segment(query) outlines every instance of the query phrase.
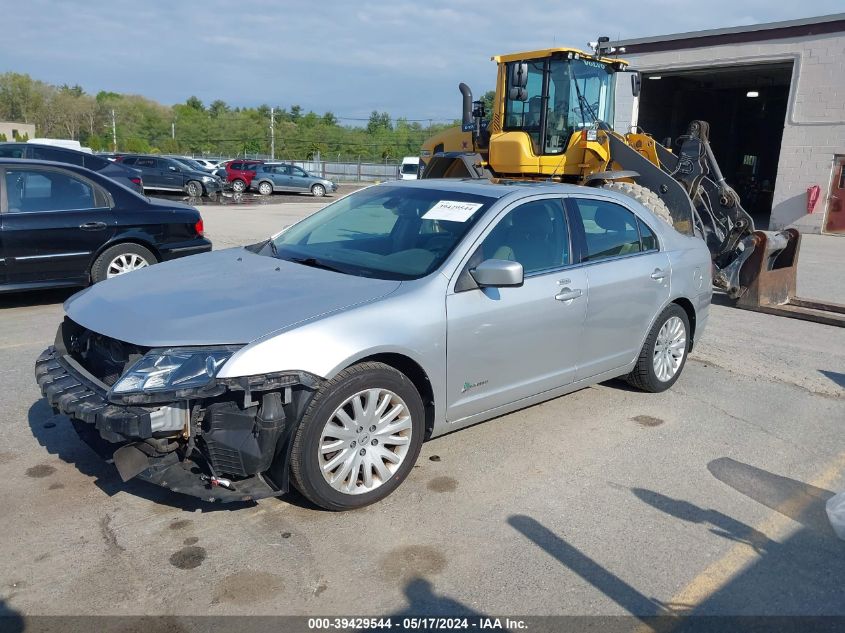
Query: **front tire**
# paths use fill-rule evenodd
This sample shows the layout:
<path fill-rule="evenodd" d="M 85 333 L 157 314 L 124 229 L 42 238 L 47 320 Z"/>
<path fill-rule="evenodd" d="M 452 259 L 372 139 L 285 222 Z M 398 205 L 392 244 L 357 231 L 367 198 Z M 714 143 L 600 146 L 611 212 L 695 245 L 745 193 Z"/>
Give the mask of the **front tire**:
<path fill-rule="evenodd" d="M 311 187 L 311 192 L 314 197 L 322 197 L 326 195 L 326 190 L 324 186 L 319 184 L 316 184 Z"/>
<path fill-rule="evenodd" d="M 93 284 L 129 272 L 155 264 L 158 260 L 150 250 L 136 243 L 121 243 L 106 249 L 95 261 L 91 268 L 90 275 Z"/>
<path fill-rule="evenodd" d="M 656 320 L 645 341 L 634 369 L 625 379 L 631 385 L 644 391 L 655 393 L 667 390 L 677 381 L 685 365 L 690 347 L 690 324 L 686 311 L 677 304 L 669 304 Z"/>
<path fill-rule="evenodd" d="M 243 193 L 246 189 L 246 182 L 241 179 L 235 179 L 232 183 L 232 188 L 235 193 Z"/>
<path fill-rule="evenodd" d="M 419 455 L 425 428 L 423 403 L 417 390 L 404 374 L 383 363 L 365 362 L 348 368 L 323 385 L 311 400 L 294 437 L 290 467 L 294 486 L 311 502 L 323 508 L 335 511 L 359 508 L 379 501 L 395 490 L 408 475 Z"/>
<path fill-rule="evenodd" d="M 198 198 L 202 196 L 203 192 L 203 188 L 201 183 L 197 181 L 189 181 L 186 185 L 186 192 L 189 197 Z"/>

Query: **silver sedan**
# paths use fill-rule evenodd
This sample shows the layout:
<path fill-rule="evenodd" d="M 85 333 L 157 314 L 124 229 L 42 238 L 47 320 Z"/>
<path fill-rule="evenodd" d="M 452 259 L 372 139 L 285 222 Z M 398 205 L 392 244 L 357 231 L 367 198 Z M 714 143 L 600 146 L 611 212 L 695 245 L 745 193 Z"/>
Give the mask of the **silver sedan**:
<path fill-rule="evenodd" d="M 563 185 L 424 180 L 377 185 L 347 196 L 262 243 L 187 258 L 143 269 L 97 285 L 71 298 L 55 344 L 36 363 L 36 378 L 50 404 L 67 414 L 85 441 L 109 444 L 122 478 L 137 477 L 190 495 L 224 501 L 284 494 L 291 484 L 318 506 L 336 510 L 365 506 L 389 495 L 411 471 L 423 441 L 617 376 L 650 393 L 669 389 L 680 376 L 688 354 L 707 323 L 711 294 L 710 254 L 702 240 L 680 234 L 634 200 L 611 191 Z"/>

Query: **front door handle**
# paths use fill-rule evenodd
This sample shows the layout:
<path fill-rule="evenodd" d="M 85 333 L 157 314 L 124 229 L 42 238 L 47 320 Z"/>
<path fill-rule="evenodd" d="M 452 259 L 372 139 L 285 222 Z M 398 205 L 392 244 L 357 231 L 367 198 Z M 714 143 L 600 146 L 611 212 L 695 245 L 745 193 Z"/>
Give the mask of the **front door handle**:
<path fill-rule="evenodd" d="M 107 225 L 103 222 L 88 222 L 80 225 L 79 228 L 86 231 L 97 231 L 106 229 Z"/>
<path fill-rule="evenodd" d="M 580 289 L 574 289 L 564 288 L 561 292 L 555 295 L 555 299 L 559 301 L 565 302 L 573 300 L 581 296 L 583 291 Z"/>
<path fill-rule="evenodd" d="M 651 279 L 657 280 L 661 280 L 665 278 L 667 276 L 667 272 L 663 270 L 659 269 L 655 269 L 653 273 L 650 275 Z"/>

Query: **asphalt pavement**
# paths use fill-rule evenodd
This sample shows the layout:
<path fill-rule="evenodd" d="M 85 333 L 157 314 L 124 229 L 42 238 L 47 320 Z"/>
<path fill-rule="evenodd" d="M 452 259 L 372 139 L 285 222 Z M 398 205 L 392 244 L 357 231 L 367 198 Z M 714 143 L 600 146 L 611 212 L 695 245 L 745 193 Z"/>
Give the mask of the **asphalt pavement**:
<path fill-rule="evenodd" d="M 845 614 L 845 543 L 834 536 L 824 513 L 824 500 L 845 487 L 845 329 L 713 305 L 710 324 L 676 386 L 662 394 L 642 394 L 618 380 L 603 384 L 427 442 L 409 479 L 387 500 L 359 511 L 333 514 L 312 507 L 298 495 L 235 505 L 211 505 L 139 482 L 122 483 L 112 466 L 103 463 L 78 439 L 64 416 L 54 416 L 38 392 L 32 373 L 35 356 L 52 342 L 68 291 L 0 296 L 0 526 L 0 611 L 27 614 L 247 614 L 384 615 L 414 613 L 621 615 L 698 614 Z M 217 248 L 258 241 L 324 204 L 304 196 L 293 203 L 202 207 L 207 232 Z M 835 288 L 845 240 L 821 237 L 803 253 L 823 277 L 803 287 Z"/>

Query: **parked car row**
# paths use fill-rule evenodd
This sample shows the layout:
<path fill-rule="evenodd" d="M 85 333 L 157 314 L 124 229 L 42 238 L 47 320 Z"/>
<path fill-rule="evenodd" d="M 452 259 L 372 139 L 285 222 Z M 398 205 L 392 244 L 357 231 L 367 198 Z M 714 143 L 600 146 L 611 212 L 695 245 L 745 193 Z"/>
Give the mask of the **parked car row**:
<path fill-rule="evenodd" d="M 282 162 L 240 159 L 224 162 L 214 173 L 223 180 L 238 194 L 252 189 L 263 195 L 270 195 L 275 192 L 309 192 L 317 198 L 337 191 L 338 185 L 331 180 L 310 174 L 298 166 Z"/>

